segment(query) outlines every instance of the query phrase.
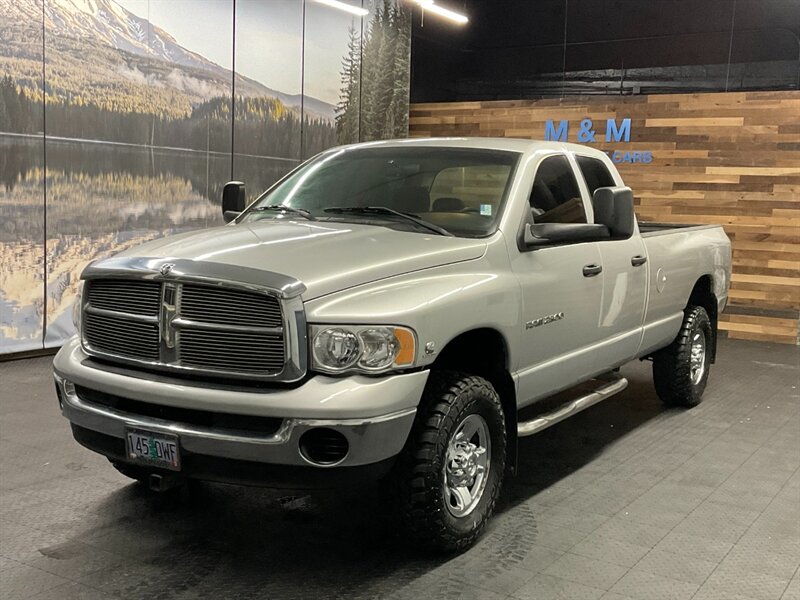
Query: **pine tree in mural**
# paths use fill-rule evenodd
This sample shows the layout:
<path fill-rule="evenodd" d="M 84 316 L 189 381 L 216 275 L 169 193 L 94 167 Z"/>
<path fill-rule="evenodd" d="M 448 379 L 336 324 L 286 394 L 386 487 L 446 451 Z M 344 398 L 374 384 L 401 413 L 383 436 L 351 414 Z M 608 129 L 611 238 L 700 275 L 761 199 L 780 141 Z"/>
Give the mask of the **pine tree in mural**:
<path fill-rule="evenodd" d="M 15 82 L 8 74 L 0 78 L 0 131 L 20 133 L 35 133 L 37 118 L 41 113 L 42 109 L 40 104 L 33 102 L 29 97 Z"/>
<path fill-rule="evenodd" d="M 360 80 L 361 62 L 361 45 L 360 34 L 352 25 L 349 31 L 348 54 L 343 60 L 341 75 L 341 85 L 340 98 L 336 108 L 336 127 L 337 139 L 339 143 L 353 143 L 359 141 Z"/>
<path fill-rule="evenodd" d="M 381 121 L 387 119 L 388 115 L 380 115 L 377 109 L 380 85 L 382 80 L 382 66 L 381 55 L 386 35 L 385 26 L 385 16 L 391 2 L 380 0 L 384 5 L 379 4 L 365 34 L 362 57 L 362 106 L 361 121 L 362 125 L 361 140 L 366 141 L 379 139 L 382 128 Z"/>
<path fill-rule="evenodd" d="M 407 136 L 410 56 L 410 14 L 407 9 L 397 4 L 396 0 L 376 0 L 378 4 L 361 44 L 356 32 L 352 30 L 347 56 L 342 61 L 342 82 L 336 120 L 338 142 L 345 143 L 402 137 Z"/>

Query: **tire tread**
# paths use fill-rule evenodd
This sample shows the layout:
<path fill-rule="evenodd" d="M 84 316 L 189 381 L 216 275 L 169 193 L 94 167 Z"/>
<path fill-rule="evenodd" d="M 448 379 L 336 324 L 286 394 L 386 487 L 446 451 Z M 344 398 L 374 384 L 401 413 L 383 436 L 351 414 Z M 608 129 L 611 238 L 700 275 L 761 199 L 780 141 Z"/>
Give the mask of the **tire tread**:
<path fill-rule="evenodd" d="M 700 403 L 707 380 L 709 364 L 706 365 L 706 373 L 701 381 L 697 385 L 693 384 L 691 376 L 691 340 L 693 332 L 699 329 L 707 333 L 711 331 L 710 319 L 704 308 L 699 306 L 689 306 L 685 311 L 685 316 L 678 334 L 671 344 L 658 352 L 653 357 L 653 375 L 656 392 L 663 403 L 670 406 L 693 407 Z M 711 341 L 707 339 L 707 353 Z"/>
<path fill-rule="evenodd" d="M 417 542 L 449 551 L 459 551 L 473 544 L 482 531 L 483 525 L 493 511 L 502 482 L 502 476 L 495 479 L 494 489 L 485 489 L 483 493 L 489 495 L 489 502 L 478 526 L 468 535 L 456 535 L 449 530 L 436 511 L 436 495 L 441 490 L 436 486 L 429 486 L 428 482 L 437 478 L 434 458 L 443 451 L 440 432 L 443 427 L 451 428 L 457 415 L 454 406 L 465 393 L 480 390 L 484 396 L 492 402 L 500 417 L 502 436 L 505 441 L 505 428 L 501 403 L 495 390 L 484 378 L 451 371 L 434 371 L 430 375 L 415 422 L 409 436 L 409 442 L 400 457 L 395 482 L 396 497 L 399 501 L 400 516 L 407 531 Z M 503 447 L 503 463 L 501 470 L 505 467 L 505 447 Z"/>

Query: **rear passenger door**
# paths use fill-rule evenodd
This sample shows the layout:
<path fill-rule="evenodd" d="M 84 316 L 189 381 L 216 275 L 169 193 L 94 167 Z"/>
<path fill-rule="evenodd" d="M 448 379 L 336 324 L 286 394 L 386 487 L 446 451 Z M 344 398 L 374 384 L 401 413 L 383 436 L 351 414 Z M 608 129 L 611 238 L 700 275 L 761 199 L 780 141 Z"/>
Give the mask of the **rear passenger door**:
<path fill-rule="evenodd" d="M 646 252 L 642 238 L 637 232 L 626 239 L 610 239 L 597 242 L 603 268 L 602 279 L 603 287 L 598 325 L 603 347 L 597 354 L 596 368 L 615 367 L 635 357 L 640 345 L 645 308 L 648 272 L 646 264 Z M 591 198 L 597 188 L 618 185 L 602 160 L 589 156 L 575 155 L 576 160 Z"/>
<path fill-rule="evenodd" d="M 600 254 L 596 241 L 529 248 L 520 245 L 520 251 L 513 254 L 512 267 L 521 285 L 524 318 L 519 369 L 519 401 L 523 405 L 591 376 L 594 362 L 591 350 L 598 342 L 598 322 L 602 293 L 602 279 L 586 268 L 600 265 Z M 540 160 L 536 167 L 529 194 L 530 223 L 587 223 L 586 199 L 581 193 L 574 169 L 566 154 L 552 154 Z"/>

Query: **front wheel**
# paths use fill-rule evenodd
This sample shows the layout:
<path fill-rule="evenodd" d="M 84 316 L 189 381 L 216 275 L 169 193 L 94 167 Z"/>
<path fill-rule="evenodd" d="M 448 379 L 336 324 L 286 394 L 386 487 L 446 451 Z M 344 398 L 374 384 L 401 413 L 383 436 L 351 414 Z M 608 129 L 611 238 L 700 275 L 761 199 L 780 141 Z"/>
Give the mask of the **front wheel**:
<path fill-rule="evenodd" d="M 504 416 L 499 396 L 490 383 L 482 378 L 459 373 L 433 371 L 430 376 L 412 431 L 397 464 L 394 475 L 402 519 L 408 530 L 420 542 L 448 551 L 465 549 L 476 540 L 492 513 L 499 494 L 504 474 L 506 457 L 506 437 Z"/>
<path fill-rule="evenodd" d="M 699 306 L 689 306 L 685 311 L 684 319 L 677 337 L 670 345 L 653 355 L 653 373 L 655 389 L 662 402 L 671 406 L 693 407 L 700 403 L 707 383 L 709 373 L 714 332 L 708 315 L 705 309 Z"/>

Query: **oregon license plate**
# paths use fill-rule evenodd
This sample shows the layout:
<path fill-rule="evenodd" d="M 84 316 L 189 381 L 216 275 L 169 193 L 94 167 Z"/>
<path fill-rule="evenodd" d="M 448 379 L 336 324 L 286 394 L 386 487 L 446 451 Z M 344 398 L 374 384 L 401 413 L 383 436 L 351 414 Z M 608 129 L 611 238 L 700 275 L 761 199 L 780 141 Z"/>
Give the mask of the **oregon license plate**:
<path fill-rule="evenodd" d="M 177 436 L 138 430 L 127 429 L 126 434 L 126 442 L 127 456 L 130 461 L 141 463 L 150 466 L 180 471 L 180 450 Z"/>

